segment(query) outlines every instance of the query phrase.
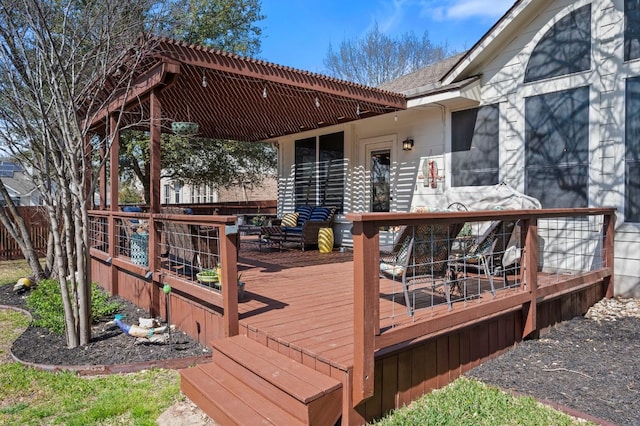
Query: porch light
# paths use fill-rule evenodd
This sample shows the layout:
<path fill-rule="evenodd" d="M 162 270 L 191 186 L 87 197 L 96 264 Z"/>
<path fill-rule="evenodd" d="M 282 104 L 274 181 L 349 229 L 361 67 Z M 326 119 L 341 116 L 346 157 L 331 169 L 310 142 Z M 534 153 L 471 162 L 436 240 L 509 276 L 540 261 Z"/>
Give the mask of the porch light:
<path fill-rule="evenodd" d="M 409 138 L 406 138 L 402 143 L 403 150 L 408 151 L 412 150 L 414 145 L 414 143 L 413 139 Z"/>

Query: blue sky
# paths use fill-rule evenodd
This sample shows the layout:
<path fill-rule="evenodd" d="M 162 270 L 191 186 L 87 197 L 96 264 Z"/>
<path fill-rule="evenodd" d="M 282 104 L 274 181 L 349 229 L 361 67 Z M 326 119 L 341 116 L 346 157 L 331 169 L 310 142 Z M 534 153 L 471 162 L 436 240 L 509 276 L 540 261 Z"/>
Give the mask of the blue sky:
<path fill-rule="evenodd" d="M 512 0 L 289 0 L 262 0 L 262 12 L 267 18 L 259 23 L 263 30 L 262 47 L 260 58 L 270 62 L 314 72 L 322 73 L 324 69 L 323 61 L 330 45 L 336 50 L 342 41 L 360 38 L 369 31 L 376 21 L 383 32 L 394 38 L 410 30 L 420 37 L 426 29 L 432 42 L 445 43 L 458 52 L 469 48 L 514 4 Z"/>

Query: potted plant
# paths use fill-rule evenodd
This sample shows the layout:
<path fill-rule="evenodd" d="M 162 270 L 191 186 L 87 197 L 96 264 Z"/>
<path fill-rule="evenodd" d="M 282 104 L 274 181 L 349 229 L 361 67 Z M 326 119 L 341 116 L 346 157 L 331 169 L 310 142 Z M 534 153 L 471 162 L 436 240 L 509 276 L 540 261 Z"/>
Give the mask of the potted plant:
<path fill-rule="evenodd" d="M 215 270 L 208 270 L 214 273 L 216 278 L 215 281 L 210 281 L 216 289 L 222 290 L 222 279 L 221 281 L 222 274 L 222 270 L 221 265 L 219 262 L 216 266 Z M 242 275 L 240 272 L 237 276 L 238 292 L 238 300 L 241 300 L 244 296 L 244 291 L 245 283 L 241 279 Z"/>
<path fill-rule="evenodd" d="M 208 283 L 213 283 L 218 282 L 219 278 L 217 271 L 213 269 L 203 269 L 203 270 L 196 274 L 196 277 L 199 282 Z"/>

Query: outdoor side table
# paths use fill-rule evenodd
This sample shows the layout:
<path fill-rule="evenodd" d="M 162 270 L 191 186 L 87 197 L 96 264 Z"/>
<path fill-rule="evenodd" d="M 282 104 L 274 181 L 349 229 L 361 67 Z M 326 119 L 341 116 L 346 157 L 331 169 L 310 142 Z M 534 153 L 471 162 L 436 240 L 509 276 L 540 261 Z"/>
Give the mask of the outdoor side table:
<path fill-rule="evenodd" d="M 333 250 L 334 242 L 334 238 L 333 229 L 329 227 L 324 228 L 320 228 L 318 232 L 318 247 L 320 253 L 331 253 Z"/>

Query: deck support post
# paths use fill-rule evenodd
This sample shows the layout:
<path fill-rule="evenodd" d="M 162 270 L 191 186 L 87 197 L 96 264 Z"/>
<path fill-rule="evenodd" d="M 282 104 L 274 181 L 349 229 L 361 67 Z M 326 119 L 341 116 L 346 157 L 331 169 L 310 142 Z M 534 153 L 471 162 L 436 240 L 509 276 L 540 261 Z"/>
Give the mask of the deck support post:
<path fill-rule="evenodd" d="M 109 209 L 111 213 L 108 219 L 109 245 L 109 258 L 116 259 L 118 252 L 118 247 L 119 233 L 113 213 L 118 211 L 119 173 L 119 148 L 120 136 L 117 117 L 115 113 L 109 115 L 109 134 L 108 136 L 111 140 L 111 147 L 109 152 L 110 158 L 110 177 L 109 190 L 110 204 Z M 111 262 L 110 267 L 110 287 L 112 295 L 119 295 L 118 270 Z"/>
<path fill-rule="evenodd" d="M 374 363 L 375 335 L 380 334 L 379 315 L 379 236 L 378 231 L 373 222 L 354 221 L 353 226 L 354 261 L 354 357 L 352 402 L 354 407 L 374 394 Z"/>
<path fill-rule="evenodd" d="M 160 272 L 160 229 L 158 229 L 157 222 L 153 219 L 153 215 L 160 212 L 160 158 L 161 154 L 160 149 L 160 142 L 162 138 L 162 103 L 159 96 L 159 89 L 155 89 L 151 91 L 150 100 L 151 105 L 149 113 L 150 117 L 149 156 L 150 167 L 149 188 L 149 270 L 153 272 Z"/>
<path fill-rule="evenodd" d="M 237 227 L 226 225 L 223 227 L 219 228 L 220 240 L 220 257 L 222 268 L 222 275 L 221 279 L 223 300 L 223 324 L 225 337 L 231 337 L 239 334 L 238 294 L 237 269 Z"/>
<path fill-rule="evenodd" d="M 614 295 L 614 250 L 615 228 L 615 213 L 616 212 L 604 215 L 603 230 L 603 259 L 604 267 L 608 268 L 611 272 L 609 276 L 605 278 L 605 298 L 612 298 Z"/>
<path fill-rule="evenodd" d="M 161 166 L 161 130 L 162 104 L 159 96 L 160 92 L 160 88 L 154 88 L 150 94 L 150 147 L 149 151 L 150 159 L 149 206 L 149 242 L 148 247 L 149 251 L 148 262 L 149 271 L 154 272 L 160 271 L 161 267 L 159 263 L 160 259 L 160 230 L 157 222 L 153 219 L 155 214 L 160 213 L 160 188 Z M 155 285 L 151 286 L 151 310 L 152 315 L 157 315 L 161 314 L 161 289 L 163 282 L 159 286 Z"/>
<path fill-rule="evenodd" d="M 530 294 L 530 301 L 524 304 L 523 308 L 525 320 L 522 337 L 526 337 L 537 330 L 537 305 L 538 255 L 539 246 L 538 239 L 538 229 L 537 218 L 531 217 L 524 221 L 523 232 L 525 244 L 524 245 L 524 282 Z"/>

